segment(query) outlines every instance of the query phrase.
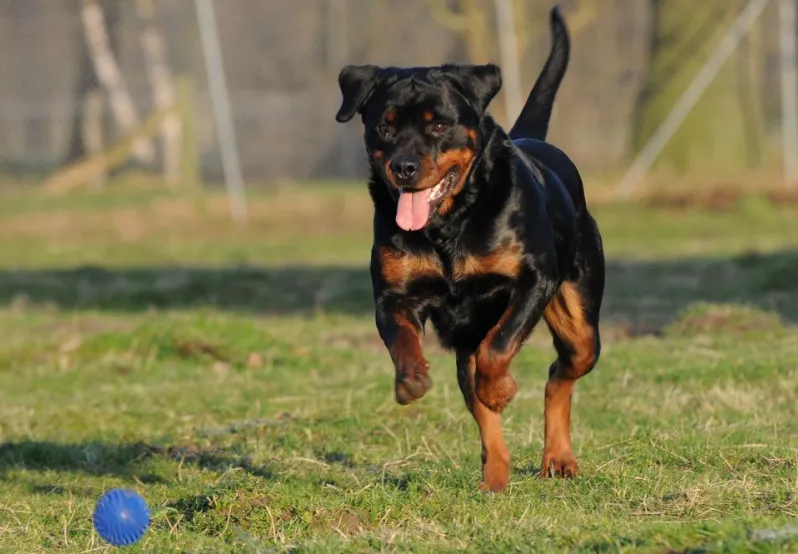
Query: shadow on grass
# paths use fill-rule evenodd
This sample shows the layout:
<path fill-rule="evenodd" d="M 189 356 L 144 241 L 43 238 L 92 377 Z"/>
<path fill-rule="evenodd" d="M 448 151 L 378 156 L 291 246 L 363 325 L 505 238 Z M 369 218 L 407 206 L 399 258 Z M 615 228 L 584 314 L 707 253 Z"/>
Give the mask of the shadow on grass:
<path fill-rule="evenodd" d="M 239 469 L 249 475 L 266 480 L 278 479 L 283 482 L 294 480 L 295 476 L 272 472 L 268 467 L 251 463 L 248 457 L 234 447 L 224 448 L 202 448 L 192 445 L 162 447 L 141 442 L 120 444 L 94 442 L 78 443 L 57 443 L 48 441 L 23 440 L 0 443 L 0 481 L 13 479 L 17 483 L 25 484 L 25 477 L 17 472 L 22 470 L 43 473 L 74 473 L 96 476 L 113 476 L 137 484 L 168 484 L 173 482 L 152 472 L 165 461 L 185 467 L 194 467 L 225 474 L 232 469 Z M 332 470 L 338 469 L 345 471 L 362 470 L 381 475 L 382 485 L 401 491 L 407 490 L 410 480 L 409 476 L 386 473 L 384 467 L 354 464 L 349 454 L 334 451 L 321 454 Z M 192 521 L 196 514 L 216 509 L 215 495 L 210 492 L 206 494 L 191 495 L 179 498 L 167 505 L 181 514 L 185 521 Z M 28 489 L 31 494 L 90 497 L 99 496 L 99 492 L 91 487 L 60 484 L 56 481 L 50 484 L 28 482 Z M 345 486 L 335 481 L 335 476 L 312 473 L 305 477 L 320 488 L 330 485 L 338 487 Z M 251 509 L 261 500 L 248 500 Z"/>
<path fill-rule="evenodd" d="M 49 305 L 66 310 L 104 310 L 115 311 L 174 310 L 205 308 L 263 314 L 305 314 L 320 312 L 370 316 L 373 305 L 369 272 L 367 267 L 328 267 L 294 266 L 275 268 L 236 267 L 232 268 L 185 267 L 166 267 L 106 269 L 93 267 L 0 272 L 0 301 L 8 306 Z M 604 321 L 631 325 L 638 329 L 655 330 L 672 320 L 683 309 L 695 302 L 737 303 L 779 312 L 787 321 L 798 322 L 798 251 L 784 251 L 770 254 L 753 254 L 727 258 L 696 258 L 655 261 L 612 260 L 608 261 L 607 288 L 603 310 Z"/>
<path fill-rule="evenodd" d="M 215 471 L 223 471 L 231 467 L 241 468 L 253 475 L 269 480 L 274 476 L 268 468 L 252 464 L 245 455 L 218 449 L 203 449 L 192 446 L 179 446 L 161 447 L 140 442 L 136 443 L 118 444 L 93 442 L 79 443 L 60 443 L 31 440 L 21 441 L 0 443 L 0 479 L 6 479 L 9 471 L 16 470 L 79 472 L 91 475 L 111 475 L 141 482 L 158 484 L 168 482 L 148 469 L 148 464 L 156 458 L 168 459 Z M 47 487 L 38 486 L 38 491 L 46 493 L 59 493 L 59 486 Z"/>
<path fill-rule="evenodd" d="M 149 464 L 163 458 L 215 471 L 222 472 L 230 468 L 240 468 L 250 474 L 266 479 L 272 479 L 272 473 L 266 468 L 252 465 L 246 457 L 222 451 L 201 450 L 194 447 L 160 447 L 143 443 L 115 444 L 91 442 L 80 444 L 67 444 L 30 440 L 0 443 L 0 481 L 13 478 L 18 484 L 25 481 L 19 475 L 9 476 L 9 472 L 20 469 L 42 472 L 72 472 L 98 476 L 109 475 L 121 478 L 131 483 L 148 484 L 168 484 L 170 481 L 150 471 Z M 214 509 L 214 501 L 210 496 L 201 494 L 180 498 L 167 506 L 179 512 L 186 521 L 192 521 L 196 514 Z M 31 494 L 68 496 L 99 497 L 99 491 L 88 487 L 54 484 L 28 483 L 28 489 Z"/>

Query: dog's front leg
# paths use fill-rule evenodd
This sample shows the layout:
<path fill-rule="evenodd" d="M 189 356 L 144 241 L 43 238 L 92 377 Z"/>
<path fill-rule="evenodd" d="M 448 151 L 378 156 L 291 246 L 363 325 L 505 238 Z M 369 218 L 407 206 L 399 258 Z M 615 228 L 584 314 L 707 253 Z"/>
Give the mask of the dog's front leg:
<path fill-rule="evenodd" d="M 416 312 L 402 298 L 391 295 L 376 300 L 376 324 L 380 335 L 389 352 L 395 367 L 395 391 L 396 399 L 399 404 L 405 405 L 422 397 L 432 387 L 432 381 L 429 375 L 429 365 L 423 354 L 422 343 L 423 326 Z"/>
<path fill-rule="evenodd" d="M 498 322 L 487 334 L 480 344 L 477 353 L 476 360 L 475 391 L 481 402 L 494 411 L 500 413 L 511 401 L 517 391 L 517 384 L 509 372 L 509 366 L 512 359 L 541 318 L 546 307 L 558 288 L 556 277 L 552 272 L 546 273 L 530 271 L 520 278 L 506 310 Z"/>

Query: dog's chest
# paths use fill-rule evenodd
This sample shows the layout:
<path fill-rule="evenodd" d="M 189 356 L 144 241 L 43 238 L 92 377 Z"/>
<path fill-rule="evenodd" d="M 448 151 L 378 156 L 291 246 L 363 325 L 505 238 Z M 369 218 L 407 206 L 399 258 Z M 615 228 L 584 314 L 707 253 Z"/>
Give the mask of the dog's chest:
<path fill-rule="evenodd" d="M 446 292 L 456 295 L 479 292 L 481 282 L 491 289 L 498 282 L 515 280 L 519 273 L 522 261 L 521 248 L 513 244 L 480 253 L 458 252 L 450 254 L 431 251 L 420 253 L 403 252 L 391 249 L 381 249 L 380 254 L 382 276 L 390 288 L 399 293 L 412 291 L 414 296 L 423 291 L 417 288 L 425 286 L 436 295 Z"/>

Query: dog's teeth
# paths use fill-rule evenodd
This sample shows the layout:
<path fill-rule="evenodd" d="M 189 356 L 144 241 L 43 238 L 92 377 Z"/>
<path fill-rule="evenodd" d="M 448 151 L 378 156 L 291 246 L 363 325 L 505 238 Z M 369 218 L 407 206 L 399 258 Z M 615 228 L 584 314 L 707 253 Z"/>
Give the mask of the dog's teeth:
<path fill-rule="evenodd" d="M 429 201 L 434 200 L 438 198 L 440 196 L 442 187 L 443 186 L 443 182 L 441 182 L 432 189 L 428 198 Z"/>

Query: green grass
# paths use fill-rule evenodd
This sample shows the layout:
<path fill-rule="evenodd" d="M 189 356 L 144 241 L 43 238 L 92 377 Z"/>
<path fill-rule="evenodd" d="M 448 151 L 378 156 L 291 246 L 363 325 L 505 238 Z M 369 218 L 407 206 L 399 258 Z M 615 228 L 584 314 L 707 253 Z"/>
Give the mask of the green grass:
<path fill-rule="evenodd" d="M 480 449 L 476 428 L 459 394 L 452 357 L 427 340 L 435 387 L 420 402 L 402 408 L 393 401 L 391 363 L 374 329 L 368 272 L 370 213 L 365 190 L 332 186 L 253 196 L 251 225 L 238 229 L 228 221 L 224 199 L 210 194 L 185 201 L 157 191 L 116 191 L 54 199 L 27 193 L 4 198 L 0 216 L 0 465 L 0 552 L 81 552 L 107 549 L 91 527 L 91 511 L 100 494 L 112 487 L 132 487 L 144 496 L 153 510 L 153 526 L 134 552 L 548 551 L 559 552 L 786 552 L 798 550 L 798 228 L 798 209 L 747 200 L 727 211 L 703 212 L 602 204 L 594 209 L 610 260 L 602 330 L 605 344 L 598 368 L 576 386 L 572 431 L 582 474 L 572 481 L 537 479 L 542 447 L 543 385 L 554 352 L 542 327 L 512 365 L 521 389 L 503 419 L 514 471 L 505 495 L 478 494 Z"/>

